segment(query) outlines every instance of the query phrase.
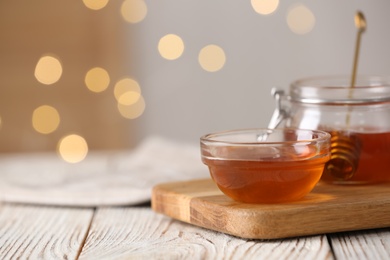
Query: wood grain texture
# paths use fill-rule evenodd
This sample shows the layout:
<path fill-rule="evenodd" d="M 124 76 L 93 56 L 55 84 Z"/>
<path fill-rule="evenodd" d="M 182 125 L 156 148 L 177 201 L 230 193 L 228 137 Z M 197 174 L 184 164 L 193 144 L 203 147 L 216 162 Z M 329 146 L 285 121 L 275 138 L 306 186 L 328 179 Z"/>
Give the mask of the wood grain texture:
<path fill-rule="evenodd" d="M 243 239 L 210 230 L 204 229 L 175 220 L 154 212 L 149 208 L 99 208 L 96 213 L 84 248 L 79 259 L 287 259 L 331 259 L 332 257 L 329 245 L 325 236 L 320 236 L 292 239 L 269 241 L 251 240 Z"/>
<path fill-rule="evenodd" d="M 334 234 L 330 235 L 330 239 L 334 253 L 337 259 L 390 259 L 390 229 L 381 229 L 377 230 L 371 230 L 363 232 L 350 232 L 338 234 Z"/>
<path fill-rule="evenodd" d="M 320 234 L 345 231 L 386 227 L 390 226 L 390 185 L 362 186 L 344 186 L 324 184 L 318 184 L 312 192 L 303 199 L 294 203 L 271 204 L 245 204 L 233 201 L 221 193 L 211 179 L 161 184 L 154 187 L 152 194 L 152 208 L 156 211 L 185 222 L 245 238 L 270 239 Z"/>
<path fill-rule="evenodd" d="M 0 259 L 76 259 L 80 251 L 88 231 L 89 226 L 93 215 L 93 209 L 87 209 L 64 208 L 50 207 L 41 207 L 11 204 L 0 204 Z"/>

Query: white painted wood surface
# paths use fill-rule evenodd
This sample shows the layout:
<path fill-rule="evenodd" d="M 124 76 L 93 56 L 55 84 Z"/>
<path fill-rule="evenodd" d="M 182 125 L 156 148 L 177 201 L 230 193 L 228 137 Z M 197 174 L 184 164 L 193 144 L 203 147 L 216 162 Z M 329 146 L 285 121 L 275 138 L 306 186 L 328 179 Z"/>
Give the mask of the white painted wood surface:
<path fill-rule="evenodd" d="M 109 207 L 94 209 L 88 208 L 54 207 L 13 204 L 0 204 L 0 259 L 149 259 L 304 259 L 390 259 L 390 231 L 385 229 L 286 239 L 276 240 L 247 240 L 190 225 L 170 218 L 154 212 L 148 207 Z M 328 237 L 331 242 L 331 247 L 328 242 Z"/>
<path fill-rule="evenodd" d="M 330 235 L 330 239 L 335 255 L 337 255 L 337 259 L 390 259 L 390 229 L 380 229 L 378 230 L 373 230 L 362 232 L 351 232 L 339 234 Z"/>
<path fill-rule="evenodd" d="M 93 214 L 94 210 L 90 209 L 61 208 L 57 207 L 41 207 L 13 204 L 0 204 L 0 259 L 76 259 L 83 246 Z"/>
<path fill-rule="evenodd" d="M 84 248 L 79 259 L 287 259 L 329 259 L 331 252 L 325 236 L 321 236 L 273 241 L 265 241 L 247 240 L 204 229 L 180 222 L 156 213 L 147 208 L 102 208 L 97 210 Z"/>

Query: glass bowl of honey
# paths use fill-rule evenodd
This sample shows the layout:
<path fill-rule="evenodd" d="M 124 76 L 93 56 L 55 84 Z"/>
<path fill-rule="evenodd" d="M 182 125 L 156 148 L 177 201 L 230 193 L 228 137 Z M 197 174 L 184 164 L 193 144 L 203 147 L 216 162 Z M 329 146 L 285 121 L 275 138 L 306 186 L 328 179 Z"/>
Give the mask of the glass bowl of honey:
<path fill-rule="evenodd" d="M 330 134 L 324 131 L 287 128 L 268 129 L 263 128 L 243 129 L 220 132 L 205 135 L 200 138 L 201 158 L 203 163 L 208 166 L 211 177 L 221 191 L 227 196 L 236 201 L 246 203 L 282 203 L 300 200 L 312 190 L 321 178 L 325 164 L 330 158 Z"/>

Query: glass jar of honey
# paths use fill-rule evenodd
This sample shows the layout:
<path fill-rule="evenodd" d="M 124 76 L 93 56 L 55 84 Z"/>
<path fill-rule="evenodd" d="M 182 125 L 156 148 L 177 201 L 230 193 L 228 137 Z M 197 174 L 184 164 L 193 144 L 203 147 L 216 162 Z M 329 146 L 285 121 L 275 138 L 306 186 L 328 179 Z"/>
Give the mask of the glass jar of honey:
<path fill-rule="evenodd" d="M 277 102 L 277 106 L 268 128 L 287 127 L 328 131 L 331 135 L 331 158 L 326 165 L 321 180 L 328 182 L 340 184 L 365 184 L 378 183 L 390 181 L 390 77 L 361 76 L 357 78 L 354 86 L 350 87 L 350 77 L 344 76 L 327 76 L 298 80 L 291 84 L 288 94 L 281 90 L 273 89 L 273 94 Z"/>

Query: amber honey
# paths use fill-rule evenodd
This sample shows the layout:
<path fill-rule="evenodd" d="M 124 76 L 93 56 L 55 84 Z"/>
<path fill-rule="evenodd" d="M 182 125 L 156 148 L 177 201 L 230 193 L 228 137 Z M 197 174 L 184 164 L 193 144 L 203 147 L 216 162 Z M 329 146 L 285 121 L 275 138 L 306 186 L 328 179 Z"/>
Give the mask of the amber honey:
<path fill-rule="evenodd" d="M 278 203 L 299 200 L 312 190 L 321 177 L 324 168 L 324 164 L 328 161 L 329 157 L 325 156 L 307 160 L 287 161 L 266 161 L 224 160 L 215 160 L 203 158 L 205 164 L 209 166 L 211 176 L 221 191 L 234 200 L 247 203 Z"/>
<path fill-rule="evenodd" d="M 350 156 L 351 159 L 357 159 L 354 166 L 350 166 L 356 168 L 350 176 L 346 175 L 345 176 L 334 174 L 330 171 L 325 170 L 321 180 L 333 182 L 340 182 L 347 181 L 344 183 L 374 183 L 390 181 L 390 132 L 378 133 L 347 133 L 341 131 L 337 132 L 329 132 L 332 136 L 332 158 L 336 148 L 345 152 L 346 152 L 345 156 Z M 349 167 L 345 160 L 330 159 L 329 164 L 333 163 L 335 168 L 342 169 L 346 169 Z M 349 141 L 340 141 L 341 139 L 346 140 L 345 136 L 349 136 Z M 341 136 L 343 138 L 337 138 Z"/>

